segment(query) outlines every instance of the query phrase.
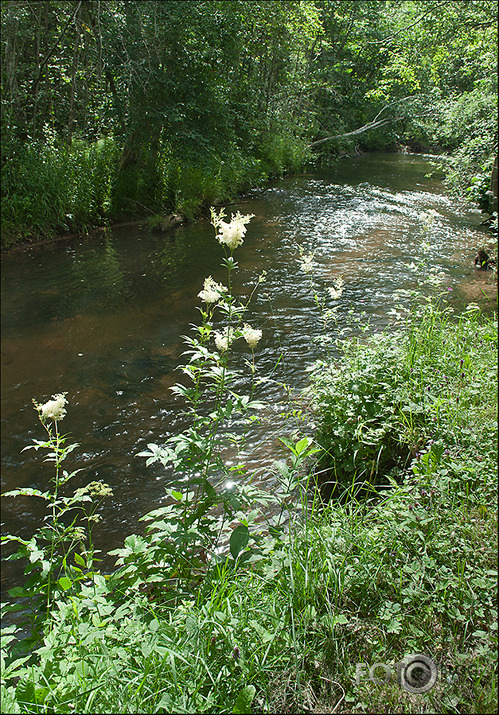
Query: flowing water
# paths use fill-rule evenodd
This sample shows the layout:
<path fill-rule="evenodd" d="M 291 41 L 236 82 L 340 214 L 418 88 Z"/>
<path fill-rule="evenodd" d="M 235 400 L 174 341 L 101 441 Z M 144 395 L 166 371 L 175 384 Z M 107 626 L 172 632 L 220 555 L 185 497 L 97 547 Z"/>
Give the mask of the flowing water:
<path fill-rule="evenodd" d="M 169 389 L 178 379 L 184 346 L 182 338 L 199 319 L 197 295 L 207 275 L 226 283 L 220 263 L 224 255 L 207 220 L 181 227 L 162 237 L 135 227 L 123 227 L 83 238 L 56 242 L 4 257 L 2 271 L 2 492 L 18 487 L 46 487 L 52 469 L 33 451 L 21 452 L 33 440 L 45 436 L 31 401 L 45 402 L 53 393 L 68 392 L 69 408 L 61 427 L 80 444 L 65 464 L 68 470 L 83 469 L 73 480 L 74 488 L 99 478 L 113 486 L 114 495 L 101 509 L 103 519 L 94 534 L 97 547 L 105 551 L 120 546 L 125 536 L 141 529 L 138 518 L 158 505 L 176 476 L 159 465 L 145 466 L 145 459 L 135 456 L 150 442 L 160 442 L 185 427 L 181 404 Z M 490 290 L 488 274 L 472 269 L 475 249 L 491 240 L 480 226 L 480 213 L 446 195 L 439 180 L 425 176 L 432 168 L 429 156 L 372 154 L 342 161 L 336 169 L 281 179 L 263 194 L 229 209 L 253 213 L 244 244 L 235 253 L 239 266 L 233 287 L 241 299 L 250 294 L 258 274 L 266 270 L 266 278 L 253 300 L 246 320 L 264 332 L 256 353 L 257 375 L 270 378 L 257 389 L 257 396 L 269 402 L 259 423 L 250 426 L 245 459 L 263 486 L 272 487 L 271 460 L 280 455 L 279 434 L 289 428 L 281 417 L 290 390 L 295 394 L 307 385 L 310 365 L 323 353 L 317 338 L 324 332 L 306 273 L 300 270 L 300 250 L 314 253 L 314 280 L 321 297 L 338 276 L 345 280 L 333 336 L 349 334 L 354 314 L 377 330 L 393 322 L 394 290 L 415 288 L 417 275 L 411 267 L 423 258 L 443 276 L 442 287 L 459 308 Z M 26 538 L 41 524 L 43 505 L 33 498 L 3 500 L 3 530 Z M 20 575 L 16 561 L 4 570 L 3 587 L 12 587 Z M 250 385 L 248 370 L 239 387 L 243 393 Z M 236 347 L 236 359 L 243 366 L 243 345 Z M 227 454 L 227 461 L 237 461 L 237 454 Z"/>

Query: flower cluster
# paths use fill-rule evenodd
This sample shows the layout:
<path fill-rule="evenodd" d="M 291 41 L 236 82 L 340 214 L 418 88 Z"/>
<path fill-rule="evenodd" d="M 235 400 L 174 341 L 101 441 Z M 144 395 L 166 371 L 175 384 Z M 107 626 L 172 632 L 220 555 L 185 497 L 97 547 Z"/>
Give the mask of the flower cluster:
<path fill-rule="evenodd" d="M 257 346 L 262 336 L 262 331 L 258 329 L 255 329 L 245 323 L 243 327 L 240 331 L 232 327 L 227 327 L 222 331 L 214 331 L 214 338 L 217 349 L 221 352 L 226 352 L 233 341 L 242 336 L 253 351 Z"/>
<path fill-rule="evenodd" d="M 44 422 L 48 419 L 56 421 L 62 420 L 66 414 L 65 406 L 68 402 L 65 396 L 68 393 L 60 393 L 52 396 L 52 399 L 43 404 L 40 404 L 33 400 L 35 407 L 39 413 L 41 421 Z"/>
<path fill-rule="evenodd" d="M 221 352 L 227 351 L 230 345 L 236 338 L 235 330 L 230 327 L 226 327 L 223 332 L 217 331 L 214 332 L 214 336 L 215 342 L 217 349 Z"/>
<path fill-rule="evenodd" d="M 107 484 L 101 481 L 92 481 L 84 488 L 87 492 L 92 498 L 102 498 L 113 495 L 113 491 L 111 487 Z"/>
<path fill-rule="evenodd" d="M 236 247 L 242 244 L 246 231 L 246 225 L 254 216 L 254 214 L 242 215 L 239 211 L 234 215 L 232 215 L 230 223 L 225 222 L 223 219 L 226 215 L 222 208 L 218 214 L 213 207 L 210 209 L 212 218 L 211 223 L 219 231 L 216 237 L 220 244 L 227 245 L 232 252 Z"/>
<path fill-rule="evenodd" d="M 334 287 L 329 287 L 328 290 L 330 296 L 332 300 L 337 300 L 341 297 L 343 290 L 343 286 L 344 280 L 340 277 L 334 280 Z"/>
<path fill-rule="evenodd" d="M 301 254 L 301 262 L 300 266 L 302 270 L 306 273 L 311 273 L 313 270 L 314 253 L 311 253 L 305 254 Z"/>
<path fill-rule="evenodd" d="M 256 348 L 258 343 L 262 336 L 262 331 L 258 329 L 251 328 L 248 324 L 244 324 L 242 331 L 242 335 L 246 341 L 248 345 L 252 350 Z"/>
<path fill-rule="evenodd" d="M 209 277 L 204 280 L 204 288 L 198 295 L 204 302 L 209 303 L 216 303 L 223 295 L 227 290 L 227 288 L 221 284 L 216 283 L 210 275 Z"/>

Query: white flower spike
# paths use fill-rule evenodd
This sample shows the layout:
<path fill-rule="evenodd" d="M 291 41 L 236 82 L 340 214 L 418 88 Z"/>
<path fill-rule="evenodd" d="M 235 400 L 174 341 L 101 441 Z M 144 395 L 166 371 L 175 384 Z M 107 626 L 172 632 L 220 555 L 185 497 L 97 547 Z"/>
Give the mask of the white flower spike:
<path fill-rule="evenodd" d="M 213 207 L 210 209 L 212 218 L 211 223 L 219 232 L 216 237 L 220 244 L 226 245 L 232 251 L 244 242 L 243 241 L 247 229 L 246 225 L 254 216 L 254 214 L 242 215 L 239 211 L 234 215 L 232 215 L 232 219 L 230 223 L 225 222 L 222 218 L 226 215 L 221 209 L 218 215 Z"/>
<path fill-rule="evenodd" d="M 258 329 L 253 329 L 248 324 L 244 324 L 242 334 L 248 345 L 253 351 L 256 348 L 262 336 L 262 331 Z"/>
<path fill-rule="evenodd" d="M 66 414 L 65 406 L 68 402 L 65 396 L 68 393 L 60 393 L 52 396 L 52 399 L 43 404 L 38 404 L 33 400 L 34 404 L 40 415 L 42 421 L 49 419 L 56 421 L 62 420 Z"/>
<path fill-rule="evenodd" d="M 223 293 L 227 291 L 227 288 L 221 284 L 216 283 L 210 275 L 204 282 L 204 288 L 198 295 L 204 302 L 209 303 L 216 303 L 223 295 Z"/>

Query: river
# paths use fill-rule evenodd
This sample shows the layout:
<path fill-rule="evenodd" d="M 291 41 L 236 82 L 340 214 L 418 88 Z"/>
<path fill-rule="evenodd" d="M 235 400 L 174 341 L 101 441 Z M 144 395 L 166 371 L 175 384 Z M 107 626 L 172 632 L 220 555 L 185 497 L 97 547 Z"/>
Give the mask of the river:
<path fill-rule="evenodd" d="M 181 404 L 169 389 L 178 378 L 184 347 L 182 337 L 199 318 L 197 296 L 207 275 L 224 282 L 220 264 L 223 252 L 207 219 L 180 227 L 170 234 L 156 235 L 137 227 L 121 227 L 104 233 L 48 244 L 2 257 L 2 492 L 18 487 L 46 487 L 52 469 L 33 451 L 21 452 L 33 440 L 45 436 L 31 401 L 43 402 L 56 392 L 68 392 L 69 407 L 62 427 L 79 445 L 68 460 L 67 469 L 83 469 L 74 479 L 74 488 L 99 478 L 112 485 L 114 494 L 101 509 L 103 519 L 94 532 L 97 547 L 105 551 L 120 546 L 125 536 L 140 529 L 138 518 L 159 504 L 174 476 L 158 464 L 147 467 L 137 454 L 150 442 L 161 442 L 184 427 Z M 371 154 L 341 161 L 336 168 L 279 179 L 265 193 L 228 209 L 253 214 L 244 243 L 234 254 L 239 265 L 233 288 L 242 298 L 250 293 L 258 274 L 266 270 L 266 279 L 254 298 L 247 321 L 264 332 L 256 353 L 257 375 L 269 378 L 256 392 L 268 403 L 262 422 L 251 426 L 245 458 L 263 486 L 272 487 L 271 460 L 279 454 L 278 434 L 289 428 L 280 415 L 288 409 L 287 388 L 295 395 L 307 384 L 310 364 L 322 354 L 319 338 L 323 330 L 310 287 L 310 275 L 300 270 L 300 250 L 314 253 L 314 279 L 321 295 L 340 275 L 345 282 L 334 336 L 350 334 L 353 315 L 379 330 L 394 320 L 390 312 L 399 300 L 393 291 L 414 289 L 418 274 L 412 269 L 424 256 L 443 280 L 441 287 L 458 308 L 490 291 L 488 274 L 473 269 L 474 250 L 491 239 L 479 225 L 482 216 L 470 206 L 448 197 L 438 177 L 426 176 L 433 168 L 430 156 Z M 28 538 L 41 523 L 43 505 L 35 499 L 21 498 L 2 504 L 2 530 Z M 2 587 L 12 587 L 20 575 L 16 561 L 3 570 Z M 243 378 L 241 391 L 250 386 Z"/>

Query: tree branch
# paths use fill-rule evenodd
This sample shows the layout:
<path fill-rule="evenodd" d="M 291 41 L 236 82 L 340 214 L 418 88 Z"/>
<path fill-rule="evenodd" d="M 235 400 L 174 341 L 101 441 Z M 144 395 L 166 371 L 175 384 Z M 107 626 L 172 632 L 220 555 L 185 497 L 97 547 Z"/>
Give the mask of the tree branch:
<path fill-rule="evenodd" d="M 75 17 L 79 9 L 82 4 L 82 0 L 80 0 L 76 5 L 73 12 L 67 21 L 62 31 L 41 63 L 38 72 L 38 74 L 33 83 L 32 90 L 32 94 L 34 94 L 42 76 L 42 72 L 48 61 L 56 49 L 59 43 L 62 38 L 66 33 L 70 24 Z"/>
<path fill-rule="evenodd" d="M 453 1 L 451 0 L 444 0 L 444 2 L 438 2 L 430 6 L 423 14 L 418 17 L 416 21 L 409 25 L 405 27 L 401 28 L 391 35 L 384 38 L 380 40 L 367 41 L 366 44 L 371 45 L 382 44 L 387 41 L 392 39 L 402 32 L 404 32 L 418 24 L 423 18 L 435 9 L 442 7 Z"/>
<path fill-rule="evenodd" d="M 365 125 L 355 130 L 341 134 L 329 136 L 323 139 L 318 140 L 308 144 L 308 148 L 314 147 L 324 143 L 330 140 L 343 138 L 360 134 L 372 129 L 381 128 L 379 127 L 385 126 L 392 122 L 401 120 L 405 117 L 399 115 L 398 117 L 386 118 L 376 121 L 372 121 Z"/>

